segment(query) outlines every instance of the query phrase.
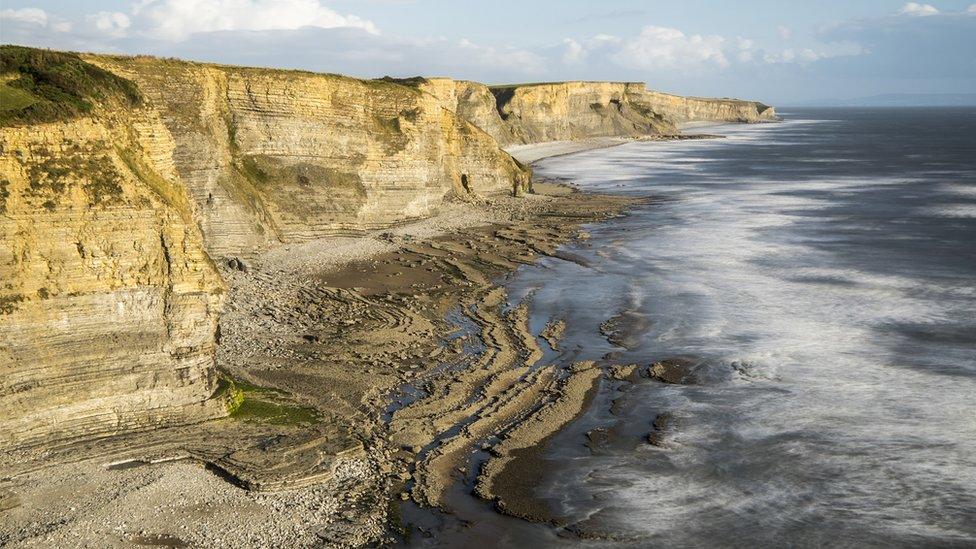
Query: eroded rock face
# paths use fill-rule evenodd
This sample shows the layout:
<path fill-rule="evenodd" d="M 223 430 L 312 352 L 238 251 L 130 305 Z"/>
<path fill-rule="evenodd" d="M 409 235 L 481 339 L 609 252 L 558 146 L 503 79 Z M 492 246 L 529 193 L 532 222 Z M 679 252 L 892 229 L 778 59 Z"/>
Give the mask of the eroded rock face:
<path fill-rule="evenodd" d="M 417 88 L 384 81 L 366 81 L 331 75 L 125 58 L 93 58 L 94 62 L 136 81 L 160 114 L 175 143 L 175 167 L 195 201 L 208 250 L 217 257 L 246 256 L 276 242 L 297 242 L 326 235 L 372 229 L 430 215 L 447 196 L 515 191 L 516 185 L 527 181 L 526 171 L 500 150 L 496 141 L 482 130 L 442 107 L 442 100 Z"/>
<path fill-rule="evenodd" d="M 92 112 L 56 122 L 0 127 L 0 449 L 194 422 L 227 414 L 214 366 L 216 333 L 225 287 L 212 259 L 239 261 L 275 243 L 305 240 L 344 231 L 361 231 L 429 215 L 449 196 L 523 191 L 529 176 L 488 134 L 443 108 L 436 97 L 403 85 L 307 73 L 223 67 L 153 59 L 84 56 L 84 61 L 136 82 L 143 99 L 136 105 L 103 100 Z"/>
<path fill-rule="evenodd" d="M 496 105 L 495 97 L 487 85 L 475 82 L 455 80 L 447 78 L 427 79 L 419 85 L 421 90 L 434 96 L 438 99 L 443 107 L 456 113 L 460 117 L 481 129 L 493 137 L 500 146 L 505 146 L 524 143 L 515 134 L 511 125 L 507 124 L 501 117 Z"/>
<path fill-rule="evenodd" d="M 575 82 L 493 89 L 478 83 L 441 79 L 404 83 L 359 80 L 332 75 L 219 66 L 144 58 L 82 56 L 85 61 L 134 82 L 142 96 L 139 102 L 95 101 L 95 107 L 60 121 L 0 127 L 0 449 L 200 421 L 227 414 L 214 367 L 217 325 L 226 289 L 213 260 L 244 270 L 251 256 L 273 245 L 377 228 L 429 215 L 448 197 L 525 191 L 531 174 L 498 145 L 607 136 L 622 137 L 677 133 L 676 122 L 699 120 L 753 121 L 773 114 L 756 103 L 658 97 L 640 84 Z"/>
<path fill-rule="evenodd" d="M 636 101 L 678 125 L 696 122 L 756 123 L 778 120 L 773 107 L 754 101 L 731 99 L 685 97 L 647 90 L 637 94 Z"/>
<path fill-rule="evenodd" d="M 592 82 L 566 82 L 491 88 L 498 111 L 520 143 L 529 143 L 599 137 L 633 137 L 678 133 L 673 124 L 655 111 L 632 99 L 644 90 L 644 84 L 635 83 Z"/>
<path fill-rule="evenodd" d="M 0 180 L 5 188 L 0 206 L 0 449 L 72 438 L 85 438 L 218 417 L 225 413 L 221 402 L 211 399 L 218 383 L 213 369 L 214 333 L 224 291 L 223 283 L 205 252 L 184 196 L 172 185 L 167 165 L 153 160 L 165 148 L 164 129 L 147 112 L 132 118 L 121 116 L 0 129 Z"/>
<path fill-rule="evenodd" d="M 532 143 L 606 137 L 636 137 L 679 134 L 679 125 L 693 122 L 756 122 L 776 120 L 774 108 L 753 101 L 683 97 L 647 90 L 645 83 L 605 82 L 567 82 L 489 87 L 479 83 L 440 78 L 425 80 L 419 84 L 420 89 L 437 97 L 443 106 L 487 132 L 503 146 Z"/>

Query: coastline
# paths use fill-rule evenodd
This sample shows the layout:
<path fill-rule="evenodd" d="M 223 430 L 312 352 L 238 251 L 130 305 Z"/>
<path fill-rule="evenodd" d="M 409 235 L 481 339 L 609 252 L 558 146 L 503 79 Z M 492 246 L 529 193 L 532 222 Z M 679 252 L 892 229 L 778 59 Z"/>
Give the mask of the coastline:
<path fill-rule="evenodd" d="M 506 292 L 495 283 L 521 265 L 559 254 L 558 247 L 581 234 L 582 224 L 617 216 L 635 200 L 580 192 L 562 185 L 538 182 L 535 193 L 525 197 L 491 196 L 450 203 L 435 217 L 356 237 L 336 237 L 280 246 L 257 258 L 220 267 L 230 286 L 218 350 L 218 367 L 241 392 L 247 414 L 191 426 L 109 438 L 85 445 L 70 444 L 39 454 L 26 452 L 4 458 L 14 473 L 2 485 L 6 510 L 0 540 L 29 547 L 80 539 L 96 544 L 136 543 L 161 539 L 205 547 L 257 541 L 272 544 L 340 543 L 353 546 L 392 541 L 396 534 L 389 527 L 392 506 L 380 503 L 406 498 L 444 509 L 441 498 L 470 448 L 520 424 L 565 384 L 553 367 L 536 364 L 543 355 L 527 325 L 527 302 L 508 307 Z M 455 337 L 459 322 L 468 326 L 465 337 Z"/>
<path fill-rule="evenodd" d="M 653 135 L 634 138 L 608 137 L 589 138 L 571 141 L 554 141 L 510 146 L 503 149 L 523 164 L 530 165 L 540 160 L 588 151 L 614 147 L 634 142 L 651 141 L 657 142 L 668 141 L 707 139 L 721 139 L 725 136 L 702 133 L 694 133 L 692 134 L 662 135 Z M 705 123 L 697 126 L 688 126 L 700 129 L 718 126 L 713 123 Z"/>
<path fill-rule="evenodd" d="M 408 500 L 446 511 L 448 487 L 461 481 L 503 513 L 545 523 L 560 522 L 545 505 L 520 491 L 526 472 L 544 467 L 540 448 L 563 427 L 585 412 L 604 373 L 622 365 L 601 364 L 573 374 L 540 362 L 546 347 L 559 345 L 559 330 L 530 331 L 527 323 L 529 300 L 512 305 L 499 284 L 519 267 L 547 256 L 576 261 L 557 250 L 568 241 L 588 236 L 579 230 L 583 224 L 613 218 L 640 200 L 580 191 L 570 185 L 536 180 L 534 192 L 523 197 L 477 196 L 448 203 L 435 216 L 356 236 L 331 237 L 277 246 L 255 258 L 220 267 L 229 287 L 217 360 L 219 369 L 260 410 L 270 405 L 291 415 L 312 414 L 314 421 L 298 422 L 272 417 L 233 418 L 173 429 L 110 438 L 82 447 L 67 444 L 40 457 L 26 453 L 3 460 L 18 461 L 13 482 L 2 485 L 20 510 L 52 508 L 51 499 L 71 504 L 71 510 L 59 509 L 65 524 L 38 537 L 18 538 L 0 529 L 0 539 L 50 541 L 84 523 L 91 530 L 89 514 L 111 505 L 104 499 L 76 500 L 57 485 L 67 482 L 98 492 L 94 485 L 119 485 L 120 468 L 137 494 L 144 485 L 176 502 L 180 486 L 195 486 L 195 505 L 214 505 L 237 497 L 251 519 L 217 521 L 182 515 L 179 529 L 194 546 L 214 546 L 213 539 L 260 539 L 274 543 L 304 543 L 315 540 L 356 546 L 396 539 L 398 526 L 390 526 L 395 501 Z M 509 150 L 522 163 L 645 140 L 705 139 L 721 136 L 695 134 L 636 139 L 604 138 L 524 145 Z M 127 511 L 148 532 L 171 529 L 140 503 Z M 286 513 L 285 508 L 309 506 L 336 509 L 314 529 L 299 532 L 311 517 L 307 512 Z M 469 472 L 466 455 L 473 448 L 490 449 L 496 443 L 497 455 Z M 132 520 L 119 523 L 108 539 L 133 540 L 123 527 Z M 44 517 L 27 511 L 15 520 L 34 524 Z M 273 506 L 274 512 L 253 513 L 254 500 Z M 545 426 L 523 427 L 543 417 Z M 467 331 L 458 338 L 459 318 Z M 588 389 L 576 387 L 585 376 Z M 102 517 L 110 525 L 117 517 Z"/>

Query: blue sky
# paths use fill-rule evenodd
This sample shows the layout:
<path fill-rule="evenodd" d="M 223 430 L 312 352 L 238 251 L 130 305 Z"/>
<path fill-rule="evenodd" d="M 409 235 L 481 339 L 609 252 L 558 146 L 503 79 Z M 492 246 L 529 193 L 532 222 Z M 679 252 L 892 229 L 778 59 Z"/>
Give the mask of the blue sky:
<path fill-rule="evenodd" d="M 382 76 L 444 75 L 493 83 L 573 79 L 645 80 L 652 88 L 684 94 L 747 97 L 778 103 L 890 93 L 976 93 L 976 0 L 940 0 L 929 3 L 880 0 L 753 1 L 667 0 L 499 0 L 472 2 L 461 0 L 103 0 L 97 1 L 3 0 L 0 6 L 0 38 L 1 42 L 87 51 L 153 54 L 227 63 L 298 68 L 368 77 Z"/>

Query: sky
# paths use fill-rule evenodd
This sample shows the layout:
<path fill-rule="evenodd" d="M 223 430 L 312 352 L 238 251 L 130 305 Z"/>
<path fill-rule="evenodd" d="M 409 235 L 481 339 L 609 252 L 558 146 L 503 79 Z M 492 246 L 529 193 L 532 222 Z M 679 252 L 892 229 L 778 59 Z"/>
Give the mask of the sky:
<path fill-rule="evenodd" d="M 689 95 L 751 98 L 781 104 L 897 93 L 939 94 L 976 92 L 976 3 L 972 0 L 940 0 L 928 3 L 881 0 L 642 0 L 163 0 L 0 0 L 0 42 L 66 50 L 154 55 L 233 64 L 304 69 L 363 77 L 448 76 L 491 83 L 567 80 L 645 81 L 653 89 Z"/>

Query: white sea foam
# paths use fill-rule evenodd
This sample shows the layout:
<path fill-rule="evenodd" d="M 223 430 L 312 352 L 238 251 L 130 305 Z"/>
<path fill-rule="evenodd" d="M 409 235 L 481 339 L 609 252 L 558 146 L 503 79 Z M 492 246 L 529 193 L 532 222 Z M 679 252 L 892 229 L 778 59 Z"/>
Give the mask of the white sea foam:
<path fill-rule="evenodd" d="M 690 531 L 766 522 L 784 531 L 816 523 L 811 532 L 829 532 L 850 524 L 872 529 L 884 523 L 887 536 L 958 536 L 958 521 L 952 516 L 941 520 L 933 508 L 950 514 L 976 493 L 975 350 L 969 354 L 971 374 L 944 375 L 942 368 L 965 368 L 966 349 L 909 339 L 912 330 L 933 330 L 953 320 L 976 296 L 975 285 L 938 277 L 922 282 L 914 275 L 886 267 L 890 258 L 859 262 L 841 255 L 853 247 L 849 234 L 885 233 L 890 243 L 899 240 L 894 226 L 853 219 L 848 209 L 836 209 L 838 201 L 857 202 L 866 188 L 899 190 L 918 180 L 911 176 L 784 177 L 771 174 L 719 177 L 710 171 L 709 148 L 803 141 L 800 136 L 779 140 L 776 133 L 829 122 L 795 121 L 780 127 L 735 127 L 729 141 L 668 144 L 634 143 L 613 150 L 548 161 L 540 171 L 574 178 L 582 187 L 599 189 L 618 184 L 674 199 L 648 211 L 647 218 L 622 220 L 610 246 L 597 229 L 589 244 L 599 250 L 603 270 L 616 274 L 612 288 L 623 288 L 629 304 L 653 321 L 640 350 L 653 359 L 662 353 L 704 356 L 717 379 L 704 387 L 661 386 L 645 396 L 681 417 L 667 451 L 650 446 L 591 468 L 584 489 L 613 504 L 602 505 L 568 496 L 566 505 L 663 542 L 689 540 Z M 930 215 L 964 218 L 976 217 L 976 206 L 968 203 L 920 207 Z M 564 291 L 562 308 L 582 311 L 597 289 L 592 278 L 585 280 L 577 303 Z M 938 190 L 966 198 L 976 196 L 976 185 L 941 185 Z M 572 288 L 573 280 L 548 274 L 550 283 Z M 923 345 L 943 345 L 939 353 L 925 354 Z M 946 363 L 949 356 L 963 357 L 960 363 Z M 878 254 L 869 248 L 850 253 Z M 916 235 L 905 234 L 907 246 Z"/>

